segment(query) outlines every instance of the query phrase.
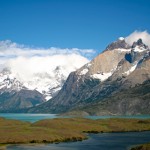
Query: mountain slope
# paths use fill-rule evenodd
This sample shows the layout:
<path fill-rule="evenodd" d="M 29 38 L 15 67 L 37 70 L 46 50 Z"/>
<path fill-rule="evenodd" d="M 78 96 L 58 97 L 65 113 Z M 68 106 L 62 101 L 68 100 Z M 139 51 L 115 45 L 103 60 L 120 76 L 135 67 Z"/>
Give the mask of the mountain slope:
<path fill-rule="evenodd" d="M 66 115 L 135 115 L 146 114 L 150 114 L 150 80 L 145 82 L 144 83 L 129 89 L 123 90 L 109 97 L 104 99 L 101 101 L 98 100 L 93 103 L 89 103 L 88 105 L 76 106 L 78 107 L 74 108 L 65 114 Z"/>
<path fill-rule="evenodd" d="M 150 79 L 150 52 L 148 47 L 143 43 L 141 39 L 140 39 L 131 46 L 128 45 L 123 38 L 122 38 L 111 44 L 107 47 L 105 51 L 104 51 L 89 63 L 85 65 L 76 71 L 71 73 L 69 76 L 60 92 L 53 98 L 49 101 L 37 107 L 30 109 L 29 112 L 49 112 L 56 113 L 65 112 L 77 107 L 84 106 L 91 104 L 97 101 L 100 101 L 117 93 L 124 89 L 128 89 L 134 87 L 139 84 L 141 84 L 145 81 Z"/>
<path fill-rule="evenodd" d="M 35 106 L 38 104 L 39 104 L 45 101 L 43 95 L 41 94 L 37 91 L 32 91 L 23 89 L 17 92 L 15 91 L 1 93 L 0 98 L 0 112 L 8 113 L 21 112 L 23 111 L 23 109 Z"/>

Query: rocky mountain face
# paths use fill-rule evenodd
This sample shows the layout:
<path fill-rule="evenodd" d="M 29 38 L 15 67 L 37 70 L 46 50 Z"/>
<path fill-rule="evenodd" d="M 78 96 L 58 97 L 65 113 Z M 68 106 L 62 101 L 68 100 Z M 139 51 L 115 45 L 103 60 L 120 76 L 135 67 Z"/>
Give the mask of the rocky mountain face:
<path fill-rule="evenodd" d="M 86 105 L 82 105 L 75 107 L 71 110 L 68 112 L 64 114 L 67 115 L 135 115 L 146 114 L 150 114 L 150 80 L 148 80 L 144 82 L 144 83 L 134 87 L 122 90 L 121 91 L 99 101 L 99 100 L 89 103 Z"/>
<path fill-rule="evenodd" d="M 75 109 L 82 108 L 88 106 L 89 108 L 92 104 L 101 102 L 109 97 L 113 96 L 120 93 L 121 91 L 130 89 L 137 87 L 150 79 L 150 51 L 148 47 L 143 43 L 141 39 L 135 42 L 130 46 L 126 43 L 124 38 L 120 38 L 116 41 L 111 44 L 100 54 L 89 63 L 85 65 L 76 71 L 71 73 L 64 84 L 63 87 L 57 95 L 49 101 L 40 105 L 29 110 L 29 112 L 41 112 L 60 113 L 74 110 Z M 122 105 L 121 101 L 117 101 L 117 105 Z M 119 114 L 123 114 L 123 113 L 119 111 Z M 134 107 L 135 110 L 139 107 Z M 132 111 L 137 113 L 138 111 Z M 136 106 L 136 100 L 135 103 Z M 129 104 L 130 106 L 130 101 Z M 101 103 L 99 106 L 100 107 Z"/>
<path fill-rule="evenodd" d="M 45 102 L 44 96 L 42 94 L 35 90 L 31 90 L 24 86 L 23 82 L 22 84 L 18 79 L 17 80 L 14 76 L 10 71 L 9 69 L 3 69 L 0 74 L 0 112 L 18 112 L 22 109 L 23 109 L 35 106 L 41 103 Z"/>
<path fill-rule="evenodd" d="M 0 112 L 6 113 L 23 112 L 24 109 L 35 106 L 41 103 L 45 102 L 45 100 L 42 94 L 41 94 L 37 91 L 28 90 L 24 89 L 21 89 L 21 90 L 17 92 L 13 90 L 10 92 L 11 91 L 4 92 L 0 94 Z"/>

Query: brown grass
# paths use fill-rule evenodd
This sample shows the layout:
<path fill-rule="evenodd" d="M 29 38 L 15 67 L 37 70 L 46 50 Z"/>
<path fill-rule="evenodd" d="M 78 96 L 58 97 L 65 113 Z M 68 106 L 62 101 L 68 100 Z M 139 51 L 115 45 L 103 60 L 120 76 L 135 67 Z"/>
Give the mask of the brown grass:
<path fill-rule="evenodd" d="M 50 143 L 57 142 L 74 141 L 83 140 L 87 138 L 87 134 L 84 133 L 93 133 L 114 132 L 120 132 L 139 131 L 143 131 L 150 130 L 150 120 L 127 119 L 102 119 L 94 120 L 82 118 L 65 118 L 49 119 L 43 120 L 33 123 L 24 122 L 15 120 L 10 120 L 2 118 L 0 118 L 0 143 L 2 144 L 27 143 Z"/>

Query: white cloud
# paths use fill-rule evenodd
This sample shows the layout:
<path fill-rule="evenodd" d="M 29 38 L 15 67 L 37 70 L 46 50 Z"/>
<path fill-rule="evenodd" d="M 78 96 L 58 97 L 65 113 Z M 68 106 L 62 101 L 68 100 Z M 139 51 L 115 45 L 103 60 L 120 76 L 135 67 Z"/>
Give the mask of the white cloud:
<path fill-rule="evenodd" d="M 130 35 L 125 38 L 125 41 L 130 45 L 134 44 L 132 43 L 134 42 L 141 38 L 144 44 L 148 45 L 150 49 L 150 34 L 146 31 L 140 32 L 142 31 L 134 31 L 134 32 L 130 34 Z"/>
<path fill-rule="evenodd" d="M 92 49 L 85 49 L 71 48 L 73 49 L 66 48 L 64 49 L 52 47 L 47 49 L 41 48 L 32 48 L 17 44 L 8 40 L 6 41 L 0 41 L 0 68 L 6 67 L 10 68 L 13 74 L 17 75 L 21 79 L 20 80 L 28 82 L 28 81 L 32 81 L 32 78 L 34 78 L 35 74 L 40 73 L 47 73 L 53 77 L 54 76 L 53 71 L 57 66 L 60 66 L 64 70 L 63 74 L 67 77 L 69 73 L 79 68 L 85 64 L 89 61 L 86 57 L 87 56 L 92 55 L 96 52 Z"/>
<path fill-rule="evenodd" d="M 48 56 L 42 57 L 36 56 L 28 58 L 26 57 L 18 57 L 14 59 L 9 59 L 6 64 L 9 68 L 11 68 L 12 73 L 19 77 L 21 81 L 25 82 L 32 81 L 33 77 L 34 79 L 35 74 L 42 74 L 46 73 L 53 77 L 56 75 L 52 73 L 56 68 L 58 66 L 62 68 L 63 68 L 63 73 L 66 77 L 68 76 L 70 72 L 75 71 L 75 70 L 88 62 L 88 61 L 89 60 L 84 57 L 77 54 L 67 54 L 69 55 L 61 54 L 57 54 L 59 55 Z"/>
<path fill-rule="evenodd" d="M 21 56 L 28 57 L 39 56 L 43 57 L 48 56 L 62 54 L 76 54 L 81 55 L 87 57 L 85 56 L 93 55 L 95 54 L 95 50 L 91 49 L 86 49 L 70 48 L 72 49 L 67 48 L 61 49 L 63 48 L 51 47 L 46 49 L 44 48 L 33 48 L 27 47 L 23 45 L 18 45 L 20 44 L 13 43 L 9 40 L 5 40 L 7 41 L 0 41 L 0 57 L 17 57 Z"/>

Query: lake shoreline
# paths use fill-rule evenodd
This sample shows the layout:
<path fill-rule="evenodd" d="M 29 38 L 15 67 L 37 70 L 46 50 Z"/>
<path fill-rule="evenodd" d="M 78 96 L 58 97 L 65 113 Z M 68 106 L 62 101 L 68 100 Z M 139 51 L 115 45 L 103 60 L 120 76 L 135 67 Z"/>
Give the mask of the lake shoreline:
<path fill-rule="evenodd" d="M 119 132 L 114 131 L 108 132 L 104 132 L 90 131 L 84 132 L 82 133 L 87 133 L 87 137 L 83 138 L 72 138 L 68 139 L 70 138 L 59 140 L 57 140 L 57 139 L 53 141 L 45 141 L 41 142 L 35 141 L 34 140 L 29 142 L 30 143 L 18 143 L 14 142 L 13 144 L 13 142 L 9 143 L 2 143 L 0 144 L 0 148 L 3 147 L 10 145 L 19 145 L 17 144 L 22 145 L 38 145 L 51 144 L 55 144 L 66 143 L 77 142 L 81 141 L 88 140 L 90 136 L 90 134 L 100 134 L 109 133 L 107 134 L 112 133 L 134 133 L 141 132 L 139 133 L 143 132 L 147 132 L 150 131 L 150 130 L 145 130 L 143 131 L 123 131 L 125 132 L 121 131 L 117 131 Z"/>
<path fill-rule="evenodd" d="M 69 144 L 77 142 L 80 142 L 78 141 L 63 141 L 63 142 L 47 143 L 26 143 L 10 144 L 4 144 L 0 145 L 0 150 L 5 150 L 9 147 L 44 147 L 48 145 L 54 147 L 56 146 L 57 148 L 57 145 L 65 143 L 63 144 Z M 148 144 L 134 144 L 129 146 L 128 149 L 129 150 L 149 150 L 145 148 L 150 148 L 149 146 L 150 146 L 149 142 Z M 131 133 L 133 134 L 138 132 L 134 132 L 130 131 L 131 132 L 113 132 L 109 134 L 121 133 Z M 92 135 L 97 135 L 97 133 L 95 134 L 96 133 L 89 133 L 88 136 L 89 137 L 91 138 Z M 139 131 L 140 133 L 147 132 L 145 133 L 149 132 L 150 132 L 150 131 Z M 85 141 L 89 139 L 89 138 L 85 139 L 83 140 Z M 100 133 L 98 133 L 98 134 L 102 134 Z M 104 132 L 103 134 L 105 134 Z M 108 134 L 110 133 L 106 133 Z"/>
<path fill-rule="evenodd" d="M 99 119 L 95 120 L 84 118 L 63 118 L 47 119 L 38 121 L 34 123 L 25 122 L 21 121 L 2 118 L 0 118 L 0 136 L 4 138 L 0 140 L 1 146 L 7 145 L 12 144 L 45 144 L 54 143 L 56 144 L 64 142 L 73 142 L 82 141 L 88 139 L 90 133 L 95 134 L 101 133 L 99 134 L 108 133 L 116 133 L 137 132 L 143 132 L 150 131 L 150 119 L 125 119 L 121 118 Z"/>
<path fill-rule="evenodd" d="M 71 140 L 67 139 L 69 140 L 65 139 L 67 140 L 57 141 L 58 140 L 54 141 L 48 142 L 37 143 L 39 142 L 35 143 L 37 142 L 33 143 L 32 142 L 30 143 L 8 143 L 0 144 L 0 150 L 6 150 L 8 146 L 16 146 L 14 145 L 19 146 L 43 146 L 49 144 L 57 144 L 55 145 L 62 143 L 68 143 L 77 142 L 81 141 L 88 140 L 90 136 L 90 134 L 100 134 L 109 133 L 107 134 L 112 133 L 134 133 L 141 132 L 139 133 L 143 132 L 147 132 L 150 131 L 150 130 L 146 130 L 148 131 L 132 131 L 120 132 L 122 131 L 118 132 L 112 132 L 114 131 L 110 132 L 97 132 L 99 133 L 95 132 L 87 132 L 87 138 L 80 140 L 82 139 L 76 140 Z M 144 148 L 150 148 L 150 143 L 146 143 L 148 144 L 141 144 L 136 146 L 132 146 L 131 144 L 131 148 L 128 150 L 148 150 Z"/>

